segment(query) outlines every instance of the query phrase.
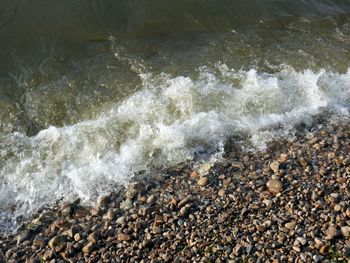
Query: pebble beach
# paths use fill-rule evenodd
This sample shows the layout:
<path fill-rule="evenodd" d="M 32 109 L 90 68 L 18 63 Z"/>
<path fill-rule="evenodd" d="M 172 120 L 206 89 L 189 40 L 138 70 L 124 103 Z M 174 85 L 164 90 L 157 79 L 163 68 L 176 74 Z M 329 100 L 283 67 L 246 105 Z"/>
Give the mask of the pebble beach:
<path fill-rule="evenodd" d="M 299 129 L 293 139 L 272 141 L 264 151 L 246 151 L 232 143 L 228 143 L 224 160 L 214 164 L 202 164 L 199 170 L 190 162 L 181 164 L 146 178 L 135 178 L 126 189 L 121 189 L 109 195 L 99 197 L 95 207 L 82 206 L 78 200 L 72 203 L 60 203 L 53 208 L 42 210 L 19 228 L 16 234 L 3 236 L 0 241 L 0 262 L 273 262 L 350 262 L 350 190 L 349 186 L 350 170 L 350 126 L 346 123 L 328 125 L 324 124 L 308 130 Z"/>

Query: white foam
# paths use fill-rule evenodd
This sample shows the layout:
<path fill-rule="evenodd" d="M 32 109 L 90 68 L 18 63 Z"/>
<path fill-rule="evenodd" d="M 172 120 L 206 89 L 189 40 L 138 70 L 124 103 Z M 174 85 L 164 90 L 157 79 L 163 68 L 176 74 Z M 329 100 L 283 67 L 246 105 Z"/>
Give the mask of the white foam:
<path fill-rule="evenodd" d="M 135 172 L 155 167 L 166 167 L 193 158 L 196 152 L 203 152 L 203 149 L 212 154 L 212 160 L 219 160 L 226 139 L 237 132 L 242 132 L 252 135 L 252 143 L 259 147 L 264 147 L 266 141 L 270 140 L 276 135 L 276 131 L 265 130 L 275 124 L 283 125 L 285 133 L 297 124 L 308 119 L 326 108 L 347 115 L 350 95 L 350 70 L 344 74 L 328 72 L 324 70 L 297 72 L 288 66 L 275 74 L 259 73 L 253 69 L 246 71 L 235 71 L 219 63 L 217 69 L 221 75 L 213 74 L 209 69 L 201 68 L 197 80 L 181 76 L 173 78 L 164 74 L 157 75 L 145 74 L 141 75 L 143 88 L 94 120 L 89 120 L 61 128 L 53 127 L 43 130 L 32 138 L 19 133 L 10 134 L 2 139 L 0 155 L 0 205 L 2 209 L 3 225 L 12 215 L 9 208 L 16 205 L 16 215 L 28 215 L 45 204 L 51 205 L 58 199 L 72 200 L 78 196 L 85 202 L 94 201 L 97 195 L 111 191 L 116 184 L 127 184 Z"/>

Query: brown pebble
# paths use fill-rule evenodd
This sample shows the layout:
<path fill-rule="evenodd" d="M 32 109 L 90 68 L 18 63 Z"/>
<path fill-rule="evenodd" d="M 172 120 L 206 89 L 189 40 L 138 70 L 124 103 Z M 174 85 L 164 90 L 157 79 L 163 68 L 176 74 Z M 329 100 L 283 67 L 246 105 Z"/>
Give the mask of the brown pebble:
<path fill-rule="evenodd" d="M 128 235 L 124 233 L 119 233 L 117 237 L 118 241 L 127 241 L 131 240 L 131 237 Z"/>
<path fill-rule="evenodd" d="M 328 246 L 327 245 L 323 245 L 323 247 L 322 245 L 319 251 L 321 255 L 324 255 L 328 253 Z"/>
<path fill-rule="evenodd" d="M 285 227 L 290 230 L 294 230 L 296 226 L 296 222 L 294 221 L 292 221 L 287 223 L 286 222 Z"/>
<path fill-rule="evenodd" d="M 342 235 L 347 238 L 348 237 L 350 236 L 350 227 L 348 226 L 342 226 L 340 230 Z"/>
<path fill-rule="evenodd" d="M 220 197 L 224 197 L 225 195 L 226 194 L 224 189 L 220 189 L 218 192 L 218 194 Z"/>
<path fill-rule="evenodd" d="M 208 185 L 209 180 L 208 179 L 207 177 L 201 177 L 198 181 L 198 185 L 203 187 L 207 185 Z"/>
<path fill-rule="evenodd" d="M 75 238 L 73 239 L 77 242 L 81 240 L 82 238 L 80 233 L 76 233 L 73 238 Z"/>
<path fill-rule="evenodd" d="M 96 243 L 98 242 L 99 238 L 100 235 L 98 231 L 96 231 L 92 233 L 87 237 L 87 240 L 95 244 Z"/>
<path fill-rule="evenodd" d="M 330 225 L 327 229 L 326 231 L 326 235 L 328 235 L 324 238 L 327 240 L 332 240 L 337 234 L 337 230 L 335 226 L 334 225 Z"/>
<path fill-rule="evenodd" d="M 278 179 L 272 179 L 268 181 L 267 185 L 269 192 L 273 193 L 271 194 L 276 194 L 282 192 L 283 188 L 283 186 L 282 182 Z"/>
<path fill-rule="evenodd" d="M 92 242 L 90 242 L 82 248 L 82 251 L 85 253 L 89 253 L 94 250 L 94 243 Z"/>
<path fill-rule="evenodd" d="M 190 178 L 193 179 L 198 179 L 199 178 L 199 174 L 195 171 L 194 171 L 190 174 Z"/>

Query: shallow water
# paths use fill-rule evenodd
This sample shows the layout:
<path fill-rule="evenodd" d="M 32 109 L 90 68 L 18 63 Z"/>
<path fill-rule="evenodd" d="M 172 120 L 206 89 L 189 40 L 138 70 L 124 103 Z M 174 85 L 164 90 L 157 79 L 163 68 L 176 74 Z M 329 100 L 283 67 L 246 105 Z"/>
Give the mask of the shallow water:
<path fill-rule="evenodd" d="M 262 149 L 269 140 L 283 136 L 292 136 L 296 125 L 312 121 L 314 116 L 325 111 L 330 112 L 330 118 L 347 118 L 349 113 L 350 85 L 350 1 L 225 1 L 154 1 L 150 3 L 141 1 L 61 1 L 36 1 L 3 1 L 0 5 L 0 59 L 0 227 L 3 232 L 13 230 L 19 218 L 28 216 L 43 205 L 53 205 L 58 199 L 72 200 L 78 196 L 86 203 L 93 202 L 97 195 L 111 191 L 115 185 L 127 184 L 135 172 L 164 168 L 189 159 L 200 161 L 220 158 L 226 140 L 236 134 L 246 134 L 251 146 Z"/>

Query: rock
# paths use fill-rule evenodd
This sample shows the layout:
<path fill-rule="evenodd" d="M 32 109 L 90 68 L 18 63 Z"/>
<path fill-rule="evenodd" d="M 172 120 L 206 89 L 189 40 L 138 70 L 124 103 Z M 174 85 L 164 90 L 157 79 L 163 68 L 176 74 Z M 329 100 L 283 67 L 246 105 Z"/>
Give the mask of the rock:
<path fill-rule="evenodd" d="M 296 226 L 296 222 L 294 221 L 292 221 L 287 223 L 286 222 L 285 227 L 290 230 L 294 230 Z"/>
<path fill-rule="evenodd" d="M 83 253 L 89 253 L 93 251 L 94 249 L 94 243 L 92 242 L 90 242 L 82 248 Z"/>
<path fill-rule="evenodd" d="M 307 242 L 307 240 L 305 238 L 301 237 L 297 237 L 297 239 L 300 243 L 300 244 L 304 246 Z"/>
<path fill-rule="evenodd" d="M 73 239 L 77 242 L 79 242 L 82 238 L 80 233 L 76 233 L 73 238 L 75 238 Z"/>
<path fill-rule="evenodd" d="M 191 206 L 187 205 L 183 207 L 182 207 L 179 212 L 180 216 L 185 216 L 189 213 L 190 209 L 190 207 Z"/>
<path fill-rule="evenodd" d="M 341 211 L 342 207 L 338 204 L 337 204 L 334 206 L 334 210 L 337 212 Z"/>
<path fill-rule="evenodd" d="M 211 163 L 207 162 L 208 163 L 204 163 L 200 166 L 200 170 L 205 174 L 208 173 L 211 167 Z"/>
<path fill-rule="evenodd" d="M 117 240 L 120 241 L 127 241 L 131 240 L 131 237 L 128 235 L 124 233 L 119 233 L 117 237 Z"/>
<path fill-rule="evenodd" d="M 154 234 L 158 234 L 162 232 L 161 228 L 155 225 L 152 227 L 152 230 Z"/>
<path fill-rule="evenodd" d="M 286 154 L 280 154 L 280 157 L 278 158 L 278 162 L 284 164 L 282 163 L 286 163 L 288 160 L 288 155 Z"/>
<path fill-rule="evenodd" d="M 198 185 L 203 187 L 208 185 L 209 180 L 208 179 L 207 177 L 201 177 L 198 181 Z"/>
<path fill-rule="evenodd" d="M 191 202 L 191 198 L 192 197 L 188 196 L 184 198 L 178 203 L 178 207 L 181 208 Z"/>
<path fill-rule="evenodd" d="M 32 229 L 27 229 L 23 231 L 17 235 L 17 244 L 19 244 L 26 240 L 30 239 L 32 237 L 33 233 Z"/>
<path fill-rule="evenodd" d="M 322 245 L 319 251 L 320 254 L 323 255 L 327 254 L 328 253 L 328 249 L 329 247 L 327 245 L 323 245 L 323 247 Z"/>
<path fill-rule="evenodd" d="M 79 229 L 75 226 L 74 226 L 69 229 L 63 232 L 62 235 L 69 236 L 67 237 L 73 238 L 75 234 L 79 232 Z"/>
<path fill-rule="evenodd" d="M 293 246 L 293 248 L 292 246 L 293 250 L 297 251 L 299 254 L 301 251 L 301 250 L 299 246 Z"/>
<path fill-rule="evenodd" d="M 341 233 L 345 238 L 346 236 L 346 238 L 350 236 L 350 227 L 348 226 L 344 226 L 340 228 Z"/>
<path fill-rule="evenodd" d="M 280 163 L 278 161 L 274 161 L 270 163 L 270 169 L 276 173 L 280 170 L 279 169 Z"/>
<path fill-rule="evenodd" d="M 283 186 L 282 182 L 278 179 L 272 179 L 268 181 L 267 185 L 269 192 L 273 193 L 271 194 L 276 194 L 282 192 L 283 190 Z"/>
<path fill-rule="evenodd" d="M 348 218 L 350 218 L 350 208 L 347 208 L 345 213 Z"/>
<path fill-rule="evenodd" d="M 130 183 L 126 191 L 125 196 L 130 199 L 134 199 L 137 195 L 137 194 L 142 193 L 143 188 L 144 188 L 142 184 L 138 182 L 133 182 L 131 183 Z"/>
<path fill-rule="evenodd" d="M 129 198 L 127 198 L 127 199 L 122 202 L 121 201 L 120 208 L 121 209 L 126 210 L 130 210 L 132 207 L 132 200 Z"/>
<path fill-rule="evenodd" d="M 57 246 L 58 247 L 62 246 L 66 240 L 66 237 L 62 235 L 58 235 L 58 236 L 53 237 L 49 242 L 48 244 L 50 248 L 53 248 L 51 249 L 55 250 Z"/>
<path fill-rule="evenodd" d="M 38 236 L 33 240 L 33 246 L 40 248 L 45 247 L 47 243 L 47 239 L 46 237 Z"/>
<path fill-rule="evenodd" d="M 194 171 L 190 174 L 190 178 L 196 180 L 200 177 L 198 173 L 195 171 Z"/>
<path fill-rule="evenodd" d="M 344 256 L 346 257 L 350 257 L 350 248 L 348 247 L 344 247 L 343 252 Z"/>
<path fill-rule="evenodd" d="M 119 217 L 116 221 L 116 224 L 119 225 L 124 225 L 126 221 L 126 220 L 125 216 L 123 216 Z"/>
<path fill-rule="evenodd" d="M 156 197 L 154 195 L 150 195 L 147 199 L 146 203 L 148 204 L 152 204 L 156 201 Z"/>
<path fill-rule="evenodd" d="M 96 231 L 88 235 L 87 240 L 94 244 L 96 244 L 98 242 L 100 234 L 98 231 Z"/>
<path fill-rule="evenodd" d="M 42 259 L 46 262 L 53 258 L 54 252 L 51 250 L 47 250 L 42 257 Z"/>
<path fill-rule="evenodd" d="M 81 207 L 77 208 L 74 212 L 74 215 L 78 218 L 83 218 L 87 217 L 90 213 L 91 212 L 87 209 L 83 207 Z"/>
<path fill-rule="evenodd" d="M 114 220 L 116 216 L 116 214 L 114 210 L 111 209 L 110 208 L 105 216 L 106 219 L 109 220 Z"/>
<path fill-rule="evenodd" d="M 220 189 L 218 192 L 218 196 L 223 197 L 226 195 L 225 190 L 224 189 Z"/>
<path fill-rule="evenodd" d="M 335 238 L 337 234 L 337 230 L 335 226 L 334 225 L 330 225 L 325 232 L 327 236 L 324 238 L 327 240 L 331 240 Z"/>
<path fill-rule="evenodd" d="M 146 248 L 150 248 L 154 245 L 153 244 L 152 240 L 144 239 L 142 243 L 142 246 Z"/>

